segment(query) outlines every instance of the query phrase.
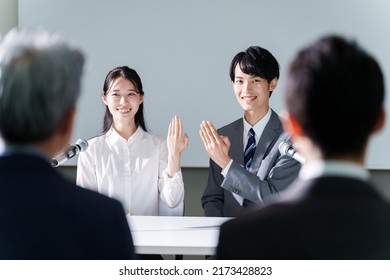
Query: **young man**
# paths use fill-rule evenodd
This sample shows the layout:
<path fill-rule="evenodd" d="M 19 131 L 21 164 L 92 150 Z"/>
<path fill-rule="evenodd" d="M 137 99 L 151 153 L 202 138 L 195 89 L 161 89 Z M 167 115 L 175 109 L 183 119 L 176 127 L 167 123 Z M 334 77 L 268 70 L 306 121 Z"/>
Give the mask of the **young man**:
<path fill-rule="evenodd" d="M 288 111 L 287 128 L 291 135 L 293 141 L 306 160 L 299 175 L 299 179 L 288 188 L 279 202 L 222 225 L 217 250 L 217 258 L 222 259 L 390 259 L 390 204 L 383 199 L 370 182 L 369 174 L 364 168 L 365 155 L 369 138 L 384 126 L 384 82 L 381 70 L 377 62 L 368 54 L 354 43 L 339 37 L 330 36 L 321 39 L 298 53 L 289 69 L 286 88 L 286 106 Z"/>
<path fill-rule="evenodd" d="M 260 47 L 250 47 L 244 52 L 240 52 L 233 58 L 230 68 L 230 76 L 235 94 L 238 102 L 244 110 L 244 116 L 228 125 L 223 127 L 217 131 L 209 121 L 201 124 L 200 134 L 206 150 L 210 157 L 210 162 L 208 182 L 202 197 L 202 205 L 206 216 L 237 216 L 246 209 L 260 206 L 276 196 L 290 184 L 296 177 L 300 168 L 300 163 L 287 156 L 282 156 L 279 151 L 279 144 L 287 139 L 287 135 L 283 133 L 283 129 L 278 115 L 269 106 L 270 97 L 277 85 L 279 74 L 279 66 L 277 61 L 269 51 Z"/>
<path fill-rule="evenodd" d="M 9 32 L 0 43 L 0 133 L 5 143 L 5 151 L 0 157 L 0 259 L 130 259 L 135 257 L 132 238 L 122 205 L 118 201 L 79 187 L 62 177 L 50 164 L 50 160 L 68 145 L 72 133 L 76 102 L 79 95 L 84 58 L 80 51 L 71 47 L 56 36 L 41 30 L 15 30 Z"/>

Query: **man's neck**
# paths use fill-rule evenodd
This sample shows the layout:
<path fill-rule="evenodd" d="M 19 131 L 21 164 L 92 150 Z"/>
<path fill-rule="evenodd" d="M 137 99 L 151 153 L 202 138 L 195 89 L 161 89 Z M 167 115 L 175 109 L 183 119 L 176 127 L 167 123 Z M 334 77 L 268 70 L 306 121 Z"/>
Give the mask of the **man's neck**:
<path fill-rule="evenodd" d="M 257 123 L 267 114 L 270 109 L 269 107 L 268 107 L 263 110 L 259 111 L 245 111 L 244 116 L 245 120 L 252 126 L 253 126 Z"/>
<path fill-rule="evenodd" d="M 324 158 L 323 160 L 328 161 L 336 161 L 349 163 L 358 164 L 362 166 L 364 166 L 365 158 L 363 155 L 342 155 L 338 156 L 332 156 Z"/>
<path fill-rule="evenodd" d="M 335 159 L 333 160 L 320 160 L 308 162 L 303 165 L 300 171 L 299 176 L 300 180 L 308 180 L 319 177 L 328 176 L 348 177 L 363 180 L 368 180 L 370 177 L 369 172 L 362 165 L 357 163 L 354 161 L 347 161 Z"/>
<path fill-rule="evenodd" d="M 50 157 L 49 156 L 46 151 L 41 148 L 40 148 L 35 145 L 23 144 L 24 145 L 17 144 L 13 144 L 7 143 L 5 146 L 4 150 L 2 152 L 3 155 L 12 155 L 16 154 L 31 155 L 39 156 L 47 159 Z"/>

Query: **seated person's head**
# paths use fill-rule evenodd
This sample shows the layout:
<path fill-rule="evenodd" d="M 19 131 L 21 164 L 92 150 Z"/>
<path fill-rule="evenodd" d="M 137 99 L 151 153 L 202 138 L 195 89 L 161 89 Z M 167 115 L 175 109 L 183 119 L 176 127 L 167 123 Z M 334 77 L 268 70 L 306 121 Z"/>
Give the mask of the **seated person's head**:
<path fill-rule="evenodd" d="M 83 56 L 78 50 L 74 49 L 56 36 L 39 29 L 30 30 L 14 29 L 5 36 L 0 45 L 0 134 L 6 143 L 21 145 L 40 145 L 51 139 L 55 138 L 58 147 L 52 148 L 50 152 L 54 153 L 69 143 L 72 129 L 76 102 L 80 92 L 81 77 L 84 60 Z"/>
<path fill-rule="evenodd" d="M 237 67 L 245 74 L 250 75 L 255 77 L 259 77 L 267 81 L 271 85 L 269 94 L 271 95 L 273 90 L 276 86 L 280 74 L 278 61 L 276 59 L 268 50 L 258 46 L 251 46 L 245 51 L 238 53 L 232 60 L 229 73 L 232 82 L 236 81 L 235 80 L 235 74 Z"/>
<path fill-rule="evenodd" d="M 362 156 L 364 154 L 369 136 L 383 127 L 384 121 L 384 77 L 376 60 L 354 43 L 338 37 L 330 36 L 321 39 L 299 52 L 289 67 L 285 89 L 286 97 L 286 105 L 290 121 L 289 127 L 295 140 L 307 138 L 318 148 L 322 157 L 330 159 L 343 157 L 347 158 L 356 155 Z"/>

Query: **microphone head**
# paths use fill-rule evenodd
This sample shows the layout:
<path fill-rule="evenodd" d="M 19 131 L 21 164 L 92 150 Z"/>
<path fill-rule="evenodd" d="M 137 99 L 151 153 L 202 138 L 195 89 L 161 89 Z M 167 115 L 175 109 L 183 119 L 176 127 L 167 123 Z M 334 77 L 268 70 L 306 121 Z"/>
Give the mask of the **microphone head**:
<path fill-rule="evenodd" d="M 306 160 L 301 155 L 297 153 L 293 145 L 290 141 L 284 141 L 279 144 L 279 150 L 282 155 L 286 155 L 291 157 L 295 159 L 297 161 L 303 164 Z"/>
<path fill-rule="evenodd" d="M 78 139 L 75 144 L 79 146 L 80 147 L 80 151 L 85 151 L 88 147 L 88 142 L 86 140 L 82 139 Z"/>
<path fill-rule="evenodd" d="M 287 141 L 284 141 L 279 144 L 279 150 L 282 155 L 290 155 L 289 151 L 293 148 L 291 143 Z"/>

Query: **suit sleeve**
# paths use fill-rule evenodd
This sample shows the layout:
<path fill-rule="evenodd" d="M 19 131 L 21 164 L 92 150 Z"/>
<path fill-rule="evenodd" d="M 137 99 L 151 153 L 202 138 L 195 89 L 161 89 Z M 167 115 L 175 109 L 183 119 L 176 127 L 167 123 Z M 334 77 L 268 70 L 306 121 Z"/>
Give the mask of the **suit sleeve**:
<path fill-rule="evenodd" d="M 276 143 L 268 155 L 262 160 L 260 168 L 256 174 L 251 173 L 238 163 L 233 161 L 233 162 L 221 185 L 225 189 L 251 201 L 257 204 L 262 205 L 276 196 L 296 179 L 300 169 L 301 165 L 300 163 L 290 157 L 285 155 L 281 155 L 278 148 L 281 138 Z"/>
<path fill-rule="evenodd" d="M 221 169 L 215 162 L 210 159 L 209 172 L 208 177 L 208 181 L 204 192 L 201 199 L 202 205 L 204 212 L 205 216 L 221 217 L 225 215 L 223 213 L 224 195 L 224 191 L 221 187 L 221 185 L 223 178 L 221 174 Z"/>

